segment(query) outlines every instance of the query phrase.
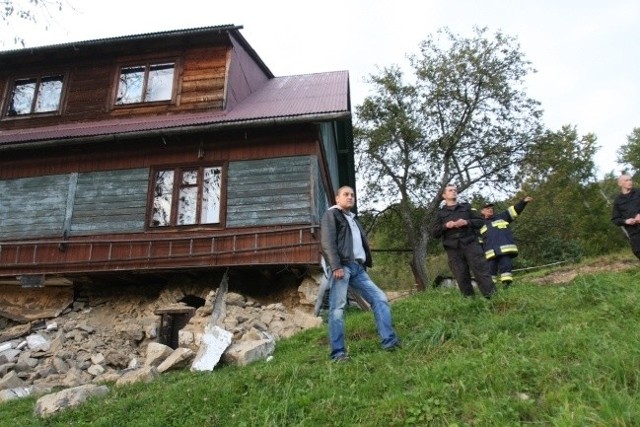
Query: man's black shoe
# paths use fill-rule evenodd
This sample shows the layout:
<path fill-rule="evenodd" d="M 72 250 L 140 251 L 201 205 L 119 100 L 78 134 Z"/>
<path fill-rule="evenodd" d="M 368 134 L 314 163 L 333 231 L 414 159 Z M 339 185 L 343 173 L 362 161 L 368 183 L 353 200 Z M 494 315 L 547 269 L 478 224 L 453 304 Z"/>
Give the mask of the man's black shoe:
<path fill-rule="evenodd" d="M 401 344 L 399 342 L 387 347 L 385 347 L 384 350 L 386 351 L 393 352 L 398 350 L 402 348 Z"/>
<path fill-rule="evenodd" d="M 338 355 L 333 358 L 332 359 L 333 362 L 346 362 L 350 360 L 350 357 L 346 354 L 341 354 L 339 355 Z"/>

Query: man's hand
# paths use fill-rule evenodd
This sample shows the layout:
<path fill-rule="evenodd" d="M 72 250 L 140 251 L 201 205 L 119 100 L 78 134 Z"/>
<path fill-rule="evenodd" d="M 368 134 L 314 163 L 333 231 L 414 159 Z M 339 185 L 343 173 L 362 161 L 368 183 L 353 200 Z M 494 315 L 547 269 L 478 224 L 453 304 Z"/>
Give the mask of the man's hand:
<path fill-rule="evenodd" d="M 528 203 L 532 201 L 534 199 L 530 196 L 526 196 L 524 199 L 525 202 Z"/>
<path fill-rule="evenodd" d="M 465 219 L 460 218 L 454 221 L 449 221 L 444 224 L 445 227 L 450 228 L 460 228 L 466 226 L 469 222 Z"/>
<path fill-rule="evenodd" d="M 635 217 L 633 218 L 629 218 L 625 220 L 625 224 L 630 225 L 634 225 L 640 222 L 637 218 L 639 217 Z"/>
<path fill-rule="evenodd" d="M 344 276 L 344 270 L 341 268 L 339 268 L 335 270 L 334 269 L 333 274 L 335 279 L 339 280 L 343 278 Z"/>
<path fill-rule="evenodd" d="M 445 224 L 446 228 L 452 229 L 450 228 L 460 228 L 466 226 L 468 223 L 468 221 L 462 218 L 455 221 L 450 221 Z"/>
<path fill-rule="evenodd" d="M 449 221 L 446 223 L 445 224 L 446 228 L 450 229 L 453 228 L 460 228 L 466 226 L 468 223 L 468 221 L 462 218 L 455 221 Z"/>

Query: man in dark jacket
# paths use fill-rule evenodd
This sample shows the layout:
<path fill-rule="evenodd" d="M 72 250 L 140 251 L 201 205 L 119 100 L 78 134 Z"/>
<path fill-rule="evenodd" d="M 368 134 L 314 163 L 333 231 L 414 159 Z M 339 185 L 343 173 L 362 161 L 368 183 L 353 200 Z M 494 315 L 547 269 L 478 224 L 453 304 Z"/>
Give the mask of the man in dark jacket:
<path fill-rule="evenodd" d="M 471 272 L 472 272 L 480 290 L 486 298 L 490 298 L 496 290 L 490 275 L 488 266 L 478 239 L 478 231 L 485 224 L 481 216 L 473 209 L 469 203 L 457 203 L 457 188 L 452 185 L 446 185 L 442 195 L 445 203 L 437 212 L 437 217 L 431 234 L 436 238 L 441 238 L 448 257 L 449 266 L 463 295 L 468 296 L 474 296 L 474 291 L 471 280 Z"/>
<path fill-rule="evenodd" d="M 632 250 L 635 256 L 640 259 L 640 192 L 633 187 L 633 183 L 630 175 L 626 174 L 622 174 L 617 181 L 621 191 L 614 201 L 611 220 L 614 225 L 622 227 L 629 239 Z"/>
<path fill-rule="evenodd" d="M 328 324 L 331 353 L 330 358 L 335 361 L 349 361 L 345 345 L 344 310 L 347 303 L 347 293 L 349 285 L 356 290 L 371 307 L 383 349 L 391 351 L 400 347 L 400 342 L 393 327 L 389 302 L 384 292 L 371 280 L 366 271 L 366 267 L 372 267 L 372 258 L 365 232 L 351 211 L 355 204 L 355 196 L 352 187 L 344 186 L 336 192 L 336 205 L 332 206 L 323 216 L 321 222 L 321 245 L 324 258 L 331 271 L 330 284 Z"/>
<path fill-rule="evenodd" d="M 494 215 L 494 203 L 486 203 L 481 210 L 485 223 L 480 232 L 486 259 L 489 261 L 490 273 L 495 283 L 499 279 L 505 288 L 509 287 L 512 283 L 513 279 L 512 268 L 512 259 L 518 255 L 518 249 L 512 232 L 510 228 L 510 223 L 515 220 L 524 209 L 528 203 L 532 200 L 532 196 L 526 196 L 524 199 L 511 206 L 506 210 Z"/>

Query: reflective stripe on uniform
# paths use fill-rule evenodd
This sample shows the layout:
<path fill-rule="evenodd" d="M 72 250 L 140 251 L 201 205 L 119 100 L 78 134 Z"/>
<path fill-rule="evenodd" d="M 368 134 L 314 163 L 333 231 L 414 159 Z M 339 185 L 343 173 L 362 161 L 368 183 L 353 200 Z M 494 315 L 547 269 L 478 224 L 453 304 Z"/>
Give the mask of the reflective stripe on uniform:
<path fill-rule="evenodd" d="M 513 280 L 513 276 L 511 272 L 500 273 L 500 281 L 503 282 L 507 281 L 511 281 Z"/>
<path fill-rule="evenodd" d="M 486 259 L 491 259 L 495 257 L 495 251 L 492 249 L 485 251 L 485 255 Z"/>
<path fill-rule="evenodd" d="M 506 221 L 502 219 L 500 219 L 492 222 L 491 224 L 494 228 L 501 229 L 505 229 L 509 227 L 509 223 Z"/>
<path fill-rule="evenodd" d="M 500 246 L 500 249 L 501 253 L 505 254 L 510 253 L 517 253 L 518 251 L 517 246 L 514 244 L 507 244 L 509 245 L 504 245 Z"/>
<path fill-rule="evenodd" d="M 515 206 L 511 206 L 508 208 L 508 212 L 510 216 L 512 219 L 513 221 L 518 215 L 518 214 L 515 208 Z"/>

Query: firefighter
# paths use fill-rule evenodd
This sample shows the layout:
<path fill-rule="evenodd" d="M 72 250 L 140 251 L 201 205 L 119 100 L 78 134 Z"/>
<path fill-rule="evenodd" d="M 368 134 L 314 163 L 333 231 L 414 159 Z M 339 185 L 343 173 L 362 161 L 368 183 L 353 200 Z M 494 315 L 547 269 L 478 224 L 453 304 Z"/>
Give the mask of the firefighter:
<path fill-rule="evenodd" d="M 494 215 L 494 203 L 487 203 L 480 210 L 486 224 L 480 230 L 481 239 L 486 258 L 489 262 L 490 272 L 494 282 L 500 281 L 505 288 L 509 287 L 513 283 L 512 264 L 512 259 L 518 255 L 518 249 L 512 232 L 510 228 L 510 223 L 516 219 L 522 212 L 528 203 L 533 200 L 531 196 L 526 197 L 506 210 Z"/>

